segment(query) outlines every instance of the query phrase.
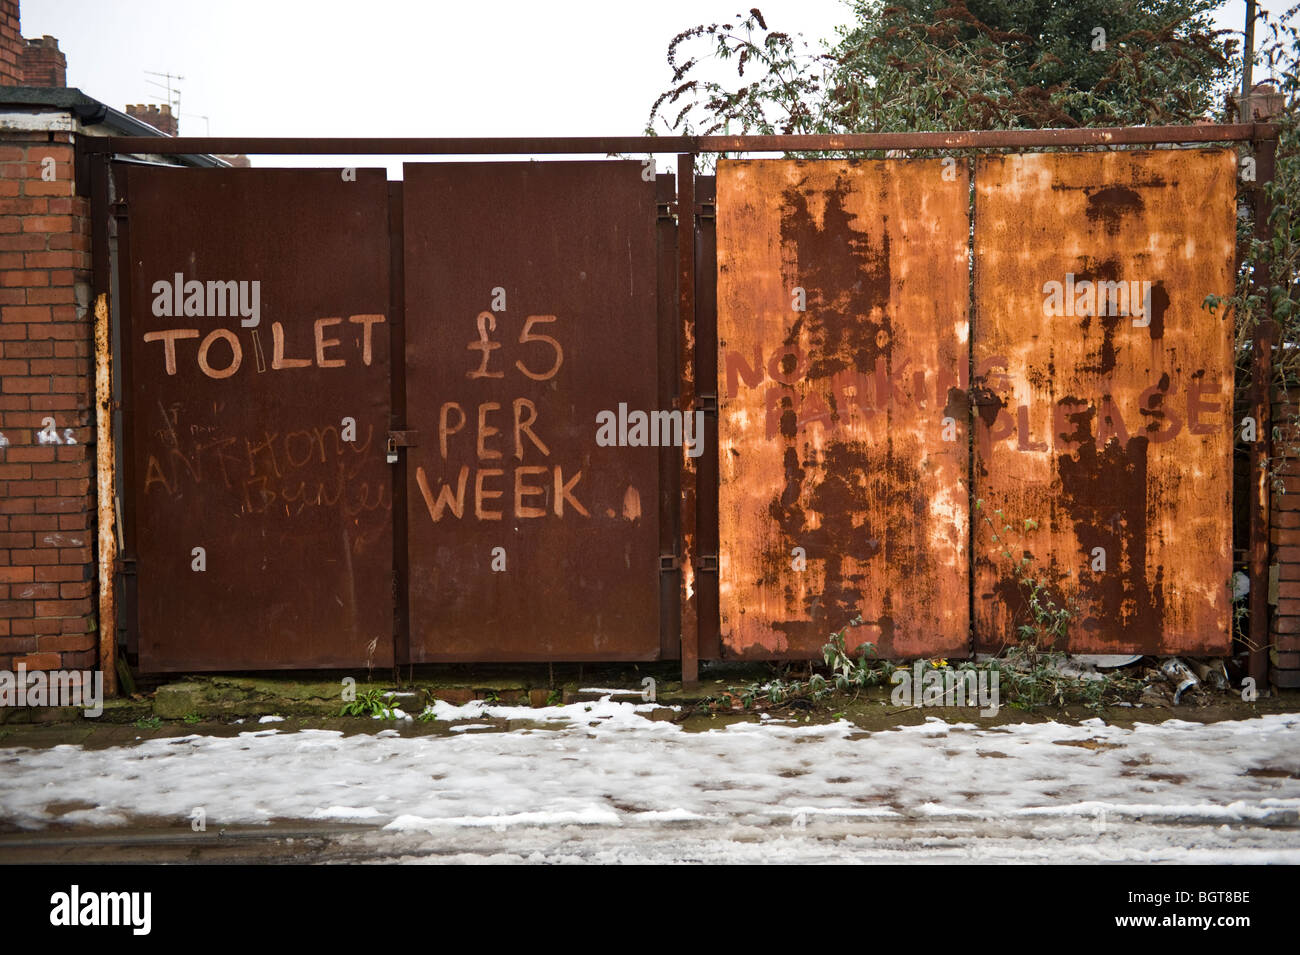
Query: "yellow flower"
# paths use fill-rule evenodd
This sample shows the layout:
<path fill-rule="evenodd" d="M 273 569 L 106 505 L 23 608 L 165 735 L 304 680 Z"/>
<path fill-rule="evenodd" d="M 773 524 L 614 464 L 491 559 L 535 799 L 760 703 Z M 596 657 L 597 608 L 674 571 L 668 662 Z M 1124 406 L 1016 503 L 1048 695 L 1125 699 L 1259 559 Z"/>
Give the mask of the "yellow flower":
<path fill-rule="evenodd" d="M 946 659 L 938 659 L 931 661 L 932 668 L 945 668 L 949 665 Z"/>

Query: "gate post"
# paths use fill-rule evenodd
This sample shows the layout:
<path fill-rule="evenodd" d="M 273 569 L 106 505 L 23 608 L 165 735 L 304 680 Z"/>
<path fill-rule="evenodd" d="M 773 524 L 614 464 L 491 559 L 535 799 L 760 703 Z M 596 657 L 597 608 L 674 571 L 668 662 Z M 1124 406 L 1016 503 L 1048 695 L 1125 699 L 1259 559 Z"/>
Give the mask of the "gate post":
<path fill-rule="evenodd" d="M 113 355 L 111 325 L 111 260 L 109 214 L 112 156 L 107 153 L 91 157 L 90 179 L 92 228 L 91 243 L 92 256 L 95 428 L 97 537 L 97 616 L 100 665 L 105 695 L 112 696 L 117 692 L 116 649 L 117 627 L 116 570 L 119 551 L 116 520 L 116 464 L 113 397 Z"/>
<path fill-rule="evenodd" d="M 1253 291 L 1262 296 L 1264 317 L 1257 321 L 1252 336 L 1252 375 L 1250 399 L 1256 419 L 1257 439 L 1250 448 L 1252 491 L 1249 528 L 1250 628 L 1248 672 L 1258 689 L 1268 685 L 1268 627 L 1270 493 L 1269 464 L 1272 449 L 1271 389 L 1275 332 L 1269 288 L 1270 281 L 1264 265 L 1256 263 L 1252 278 Z M 1269 243 L 1272 231 L 1269 216 L 1273 208 L 1265 189 L 1274 177 L 1276 139 L 1257 136 L 1252 142 L 1256 163 L 1256 180 L 1253 198 L 1254 238 L 1261 243 Z"/>
<path fill-rule="evenodd" d="M 695 328 L 695 204 L 694 154 L 684 153 L 678 156 L 677 178 L 678 190 L 679 316 L 682 376 L 679 402 L 684 421 L 695 410 L 697 358 Z M 698 682 L 699 639 L 697 590 L 698 550 L 696 503 L 697 469 L 683 442 L 681 457 L 682 598 L 681 607 L 681 644 L 682 684 L 687 687 Z"/>

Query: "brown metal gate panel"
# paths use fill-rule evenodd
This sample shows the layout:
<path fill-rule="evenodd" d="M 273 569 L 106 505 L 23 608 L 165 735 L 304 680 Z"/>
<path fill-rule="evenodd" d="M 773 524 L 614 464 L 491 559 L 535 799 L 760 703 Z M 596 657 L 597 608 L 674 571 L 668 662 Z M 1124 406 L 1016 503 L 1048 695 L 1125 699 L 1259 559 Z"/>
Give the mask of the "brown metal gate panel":
<path fill-rule="evenodd" d="M 1235 235 L 1235 151 L 1169 150 L 1165 151 L 1003 156 L 978 160 L 976 172 L 974 389 L 977 512 L 975 533 L 977 646 L 991 651 L 1016 640 L 1018 627 L 1034 624 L 1025 577 L 1043 583 L 1043 606 L 1073 607 L 1066 644 L 1072 652 L 1225 653 L 1229 651 L 1233 359 L 1231 317 L 1202 307 L 1206 295 L 1231 293 Z"/>
<path fill-rule="evenodd" d="M 724 655 L 762 658 L 818 656 L 829 635 L 860 614 L 864 621 L 845 637 L 848 648 L 871 641 L 881 656 L 966 656 L 969 650 L 966 376 L 967 370 L 969 186 L 965 165 L 948 161 L 771 161 L 719 162 L 717 183 L 719 444 L 720 472 L 720 613 Z"/>
<path fill-rule="evenodd" d="M 140 668 L 147 671 L 391 665 L 392 619 L 391 470 L 384 453 L 389 411 L 389 247 L 385 176 L 381 170 L 360 170 L 350 182 L 337 170 L 171 170 L 134 167 L 126 170 L 127 257 L 123 306 L 128 413 L 127 483 L 138 575 Z"/>
<path fill-rule="evenodd" d="M 644 179 L 640 162 L 558 162 L 406 165 L 404 199 L 407 324 L 407 422 L 419 435 L 408 452 L 410 658 L 413 662 L 655 659 L 661 655 L 659 601 L 659 451 L 631 415 L 661 409 L 658 367 L 655 183 Z M 614 433 L 600 439 L 598 414 L 614 415 Z"/>

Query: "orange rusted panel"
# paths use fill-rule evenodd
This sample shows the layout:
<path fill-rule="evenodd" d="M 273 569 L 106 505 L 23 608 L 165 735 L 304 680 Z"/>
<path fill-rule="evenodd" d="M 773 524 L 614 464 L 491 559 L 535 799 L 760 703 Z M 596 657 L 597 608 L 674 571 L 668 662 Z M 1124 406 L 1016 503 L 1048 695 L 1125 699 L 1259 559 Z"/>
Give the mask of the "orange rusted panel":
<path fill-rule="evenodd" d="M 1063 646 L 1074 652 L 1225 653 L 1229 650 L 1233 361 L 1231 317 L 1202 307 L 1206 296 L 1231 291 L 1235 230 L 1235 154 L 1225 150 L 1167 150 L 1163 151 L 1003 156 L 980 159 L 976 167 L 974 380 L 976 621 L 977 648 L 992 650 L 1016 640 L 1020 626 L 1034 626 L 1029 579 L 1042 584 L 1040 607 L 1070 610 Z"/>
<path fill-rule="evenodd" d="M 966 656 L 969 647 L 967 430 L 969 181 L 965 165 L 946 161 L 881 162 L 764 160 L 719 162 L 717 184 L 721 627 L 724 656 L 817 657 L 828 636 L 860 615 L 864 621 L 845 637 L 849 648 L 872 641 L 881 656 Z"/>

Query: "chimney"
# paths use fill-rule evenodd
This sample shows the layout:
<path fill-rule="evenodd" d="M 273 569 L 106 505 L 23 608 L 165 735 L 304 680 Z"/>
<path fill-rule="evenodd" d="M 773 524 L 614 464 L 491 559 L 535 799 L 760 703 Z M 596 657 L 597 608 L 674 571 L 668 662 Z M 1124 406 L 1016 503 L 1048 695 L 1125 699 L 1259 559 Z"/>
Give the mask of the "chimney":
<path fill-rule="evenodd" d="M 176 117 L 172 114 L 170 105 L 151 105 L 126 105 L 126 113 L 134 119 L 147 123 L 166 135 L 174 137 L 178 134 L 178 122 Z"/>
<path fill-rule="evenodd" d="M 66 56 L 59 49 L 57 38 L 46 35 L 38 39 L 26 39 L 21 62 L 24 85 L 31 87 L 66 87 Z"/>
<path fill-rule="evenodd" d="M 1284 95 L 1269 82 L 1261 82 L 1253 85 L 1244 109 L 1240 95 L 1234 97 L 1238 109 L 1239 121 L 1244 123 L 1261 122 L 1269 122 L 1281 114 L 1285 106 Z"/>
<path fill-rule="evenodd" d="M 24 46 L 20 31 L 18 0 L 0 0 L 0 85 L 18 86 L 24 83 L 22 61 Z"/>

